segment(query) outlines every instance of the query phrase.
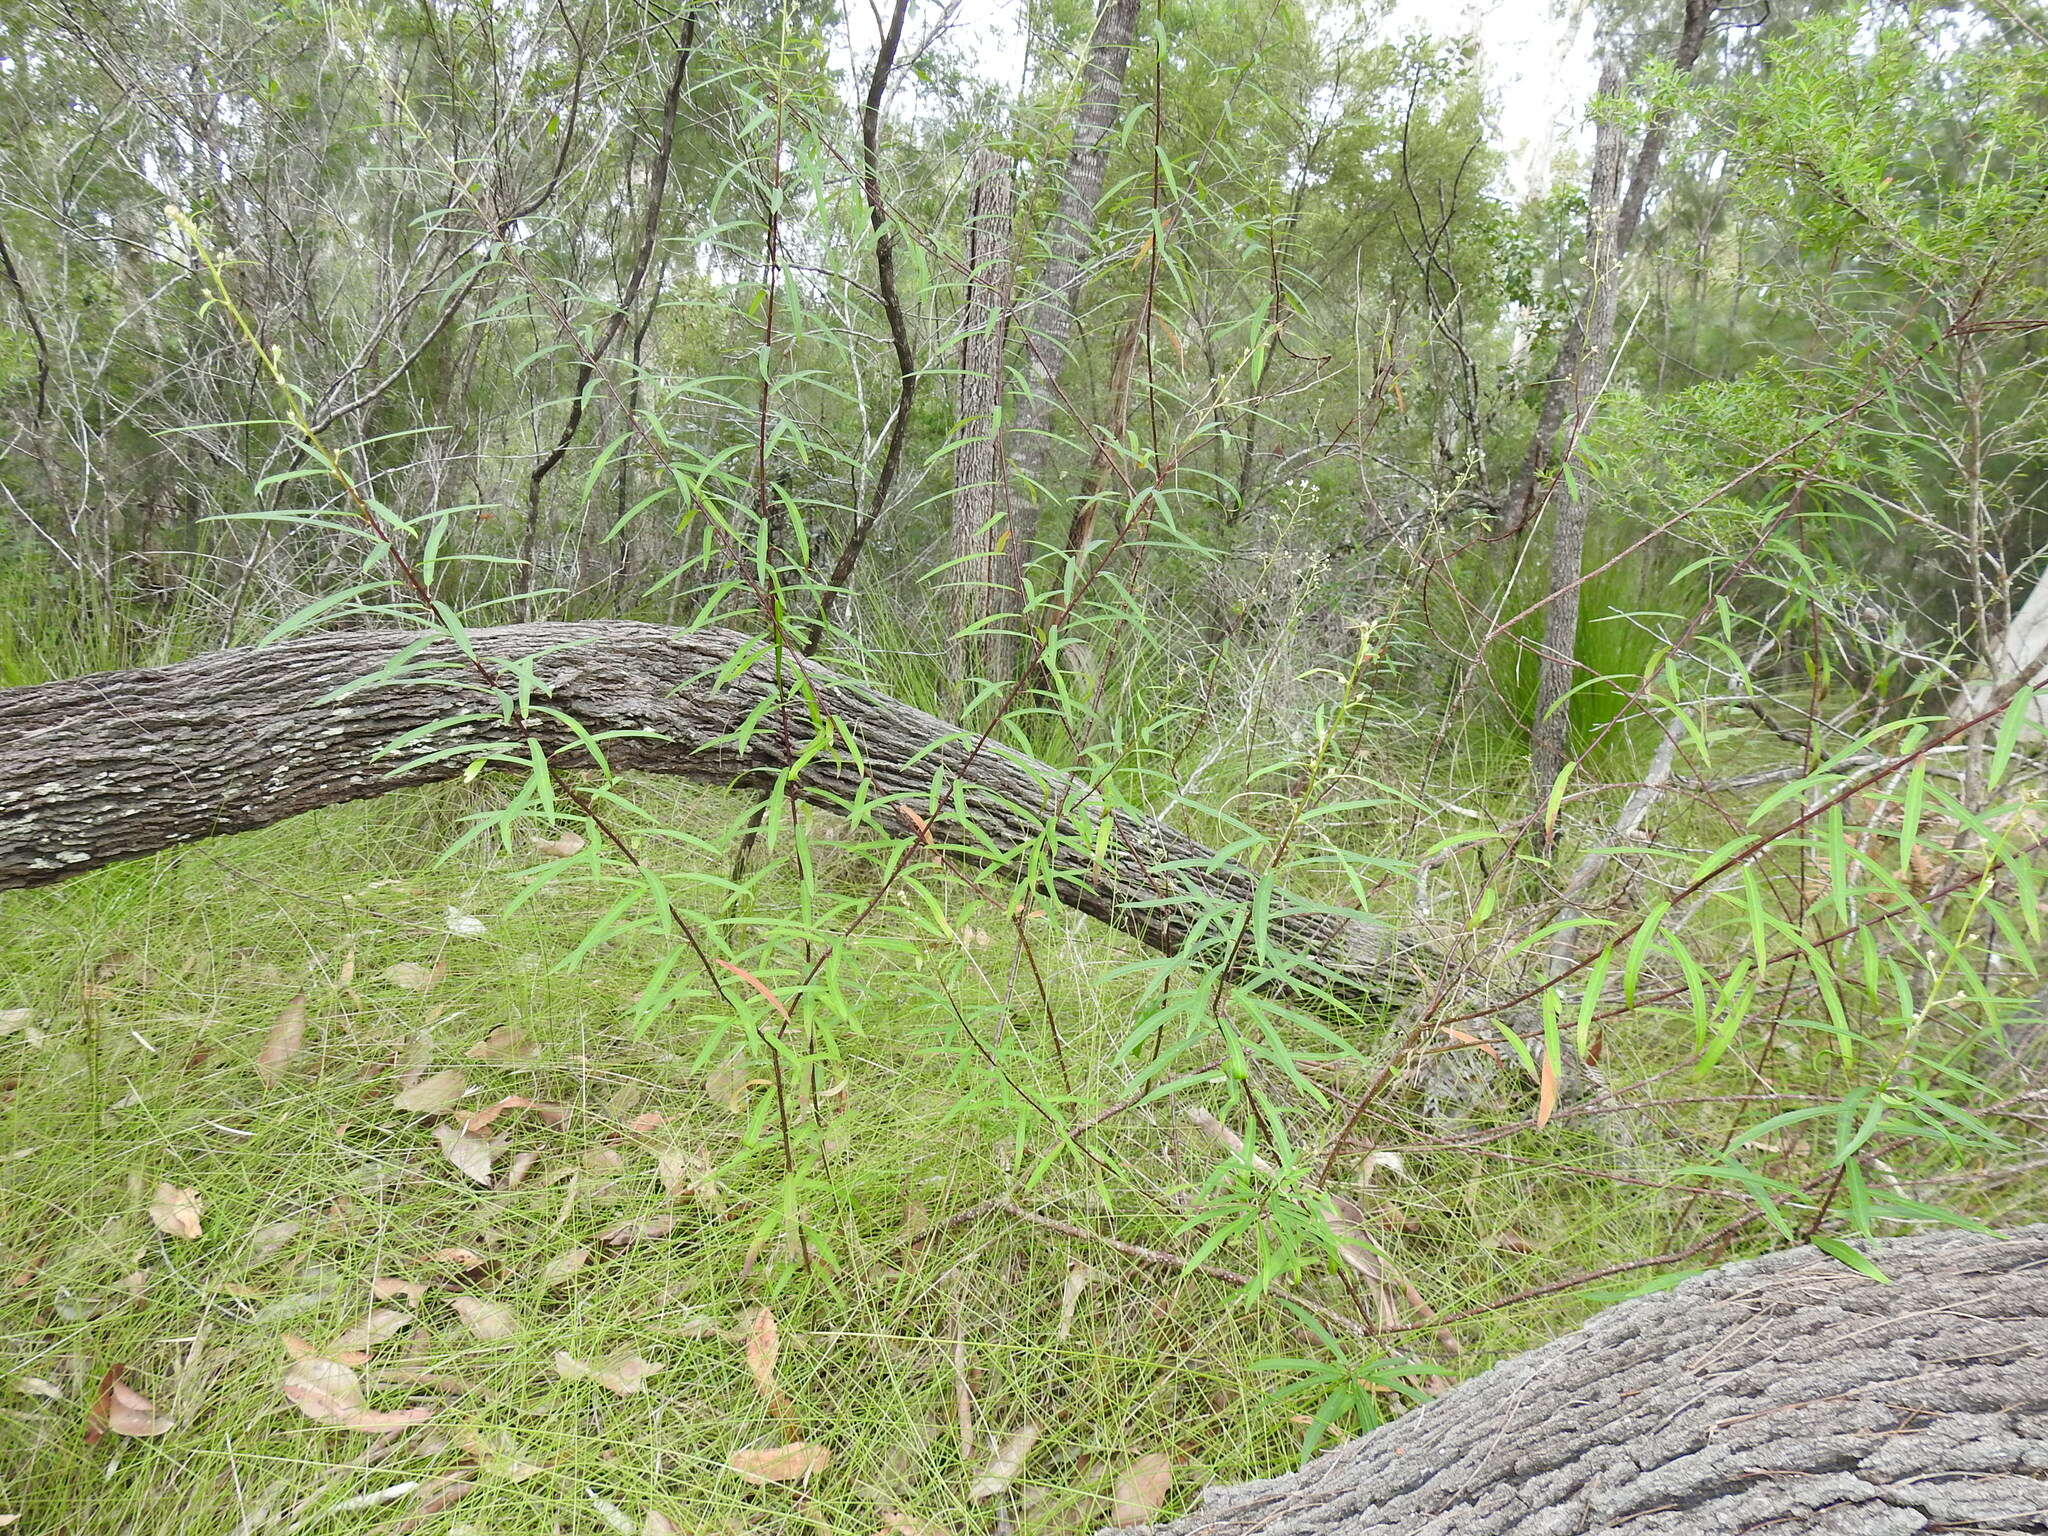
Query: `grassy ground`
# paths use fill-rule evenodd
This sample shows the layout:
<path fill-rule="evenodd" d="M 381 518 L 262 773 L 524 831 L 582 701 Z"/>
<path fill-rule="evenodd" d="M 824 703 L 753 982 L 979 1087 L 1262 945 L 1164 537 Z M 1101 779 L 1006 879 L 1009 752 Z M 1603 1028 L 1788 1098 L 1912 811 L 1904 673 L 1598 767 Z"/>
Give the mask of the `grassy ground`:
<path fill-rule="evenodd" d="M 636 1013 L 654 944 L 627 934 L 563 971 L 593 912 L 571 885 L 512 907 L 525 860 L 475 856 L 434 867 L 463 797 L 444 792 L 376 802 L 15 898 L 0 966 L 10 1018 L 0 1244 L 5 1256 L 5 1506 L 31 1531 L 232 1530 L 259 1517 L 320 1530 L 594 1531 L 656 1510 L 684 1529 L 881 1529 L 892 1515 L 954 1528 L 1087 1529 L 1107 1518 L 1116 1480 L 1149 1452 L 1172 1458 L 1172 1502 L 1205 1483 L 1291 1465 L 1320 1396 L 1284 1401 L 1262 1359 L 1331 1355 L 1298 1310 L 999 1213 L 946 1225 L 981 1200 L 1006 1199 L 1144 1247 L 1174 1241 L 1221 1150 L 1146 1109 L 1107 1122 L 1060 1158 L 1032 1101 L 1076 1121 L 1123 1098 L 1133 983 L 1088 984 L 1124 957 L 1084 925 L 1060 928 L 1054 985 L 1071 1090 L 1017 1002 L 1009 952 L 963 911 L 953 946 L 902 914 L 870 935 L 827 1082 L 775 1084 L 761 1034 L 721 1021 Z M 1545 1242 L 1543 1217 L 1523 1203 L 1542 1181 L 1475 1171 L 1464 1191 L 1394 1193 L 1423 1246 L 1464 1253 L 1428 1286 L 1438 1304 L 1517 1279 L 1528 1258 L 1463 1240 L 1490 1221 Z M 294 1353 L 359 1342 L 358 1375 L 372 1409 L 431 1408 L 432 1419 L 392 1439 L 310 1420 L 281 1389 Z M 454 1167 L 432 1130 L 510 1095 L 562 1108 L 502 1110 L 488 1189 Z M 832 1463 L 804 1485 L 751 1486 L 727 1467 L 733 1453 L 797 1440 L 829 1448 Z M 157 1436 L 87 1438 L 104 1376 L 113 1367 L 172 1427 Z M 631 1354 L 661 1368 L 629 1396 L 561 1373 L 559 1355 L 594 1366 Z M 1013 1486 L 970 1501 L 999 1443 L 1028 1424 L 1042 1431 Z M 1622 1204 L 1570 1237 L 1575 1256 L 1627 1252 L 1643 1235 Z M 395 1107 L 405 1084 L 453 1070 L 469 1089 L 450 1116 Z M 158 1230 L 148 1214 L 162 1184 L 199 1196 L 199 1237 Z M 744 1341 L 766 1307 L 781 1337 L 772 1397 L 749 1372 Z M 282 1015 L 303 1008 L 304 1042 L 266 1086 L 258 1062 Z M 1549 1315 L 1466 1334 L 1468 1349 L 1511 1348 L 1563 1321 Z M 502 1304 L 504 1338 L 478 1339 L 456 1304 Z M 407 1320 L 381 1341 L 345 1338 L 380 1307 Z M 957 1015 L 933 1002 L 940 967 L 964 977 Z M 451 909 L 483 924 L 480 937 L 449 933 Z M 1344 1306 L 1342 1287 L 1311 1276 L 1307 1288 Z M 469 1485 L 446 1513 L 421 1514 L 451 1488 Z"/>
<path fill-rule="evenodd" d="M 1533 1133 L 1526 1081 L 1476 1113 L 1501 1139 L 1451 1147 L 1403 1094 L 1371 1126 L 1405 1161 L 1339 1159 L 1337 1188 L 1359 1203 L 1364 1245 L 1399 1275 L 1375 1296 L 1303 1193 L 1306 1175 L 1388 1053 L 1392 1033 L 1368 1022 L 1334 1027 L 1208 988 L 1199 971 L 1145 972 L 1122 941 L 1080 918 L 1008 915 L 1014 892 L 920 867 L 883 874 L 900 855 L 812 814 L 773 824 L 742 883 L 726 881 L 743 825 L 730 798 L 638 785 L 638 842 L 723 966 L 702 969 L 619 867 L 533 845 L 532 823 L 447 851 L 504 793 L 490 782 L 395 796 L 12 896 L 0 940 L 0 1511 L 33 1532 L 470 1532 L 1063 1532 L 1185 1507 L 1202 1485 L 1291 1467 L 1320 1419 L 1342 1434 L 1665 1277 L 1650 1269 L 1432 1328 L 1428 1322 L 1544 1283 L 1682 1247 L 1748 1207 L 1742 1185 L 1701 1174 L 1751 1107 L 1694 1103 L 1715 1094 L 1843 1090 L 1889 1068 L 1839 1064 L 1823 1021 L 1786 1006 L 1727 1024 L 1738 1044 L 1619 1132 L 1570 1118 Z M 1167 755 L 1192 800 L 1272 832 L 1300 775 L 1256 772 L 1250 734 Z M 1387 804 L 1346 813 L 1362 855 L 1408 858 L 1511 809 L 1461 791 L 1424 819 Z M 1649 1009 L 1611 1036 L 1603 1067 L 1625 1082 L 1698 1057 L 1692 1019 Z M 1991 1223 L 2039 1218 L 2040 1183 L 2000 1179 L 1944 1192 Z M 1481 929 L 1479 864 L 1438 863 L 1443 905 L 1402 920 Z M 1796 1187 L 1824 1151 L 1811 1127 L 1771 1141 L 1765 1170 Z M 1284 1166 L 1264 1181 L 1187 1112 L 1212 1111 Z M 1891 1151 L 1884 1178 L 1973 1163 Z M 1739 955 L 1748 933 L 1738 913 L 1699 952 Z M 1362 1316 L 1398 1330 L 1362 1340 L 1331 1319 Z M 1731 1251 L 1783 1243 L 1756 1226 Z"/>

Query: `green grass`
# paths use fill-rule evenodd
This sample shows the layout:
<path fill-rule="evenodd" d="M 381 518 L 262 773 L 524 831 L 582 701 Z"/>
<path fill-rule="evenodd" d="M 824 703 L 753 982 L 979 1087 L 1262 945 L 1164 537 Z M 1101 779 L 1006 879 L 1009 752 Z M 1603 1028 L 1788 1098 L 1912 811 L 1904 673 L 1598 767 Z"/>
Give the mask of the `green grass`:
<path fill-rule="evenodd" d="M 1481 1313 L 1441 1336 L 1404 1296 L 1384 1340 L 1332 1335 L 1296 1302 L 1372 1318 L 1312 1203 L 1319 1153 L 1390 1056 L 1385 1021 L 1324 1022 L 1212 986 L 1190 966 L 1148 969 L 1107 929 L 1063 913 L 1027 918 L 1028 958 L 1003 910 L 1016 891 L 911 861 L 870 914 L 877 883 L 905 850 L 811 811 L 777 818 L 740 884 L 725 881 L 744 818 L 730 797 L 634 782 L 632 832 L 723 969 L 707 978 L 619 864 L 574 857 L 541 878 L 522 823 L 449 851 L 476 817 L 496 820 L 508 786 L 489 779 L 337 809 L 11 897 L 0 945 L 0 1117 L 0 1509 L 32 1531 L 600 1532 L 658 1511 L 679 1531 L 819 1530 L 1086 1531 L 1106 1522 L 1116 1479 L 1141 1455 L 1172 1458 L 1171 1513 L 1205 1484 L 1288 1469 L 1322 1408 L 1345 1434 L 1402 1405 L 1396 1383 L 1440 1384 L 1568 1328 L 1601 1304 L 1663 1278 L 1655 1269 Z M 1694 1101 L 1759 1088 L 1826 1098 L 1903 1076 L 1901 1051 L 1961 1053 L 1997 1019 L 1850 999 L 1873 1050 L 1845 1064 L 1782 968 L 1777 1014 L 1758 1002 L 1713 1070 L 1672 1077 L 1640 1115 L 1527 1129 L 1532 1091 L 1514 1072 L 1462 1122 L 1431 1122 L 1412 1091 L 1384 1099 L 1365 1129 L 1406 1159 L 1398 1174 L 1340 1157 L 1334 1187 L 1362 1203 L 1372 1245 L 1440 1316 L 1679 1247 L 1749 1206 L 1740 1179 L 1707 1172 L 1733 1133 L 1777 1108 Z M 1311 743 L 1284 749 L 1256 706 L 1226 735 L 1163 727 L 1149 774 L 1186 792 L 1177 820 L 1228 837 L 1231 818 L 1279 834 Z M 1428 792 L 1454 814 L 1367 807 L 1297 838 L 1296 857 L 1415 861 L 1439 838 L 1517 815 L 1517 788 L 1491 773 Z M 432 1410 L 393 1440 L 310 1420 L 282 1391 L 294 1350 L 326 1351 L 380 1305 L 411 1317 L 359 1367 L 371 1410 Z M 1481 906 L 1493 849 L 1436 865 L 1433 909 L 1399 913 L 1514 982 L 1521 915 Z M 510 1095 L 566 1107 L 561 1120 L 506 1109 L 490 1188 L 456 1170 L 432 1134 L 450 1119 L 394 1106 L 408 1082 L 454 1069 L 472 1086 L 457 1116 Z M 1607 1032 L 1604 1070 L 1627 1083 L 1685 1063 L 1699 1026 L 1687 1004 L 1645 1005 Z M 1349 798 L 1407 770 L 1383 737 L 1340 717 L 1326 797 Z M 1677 926 L 1705 962 L 1731 965 L 1751 941 L 1746 899 L 1732 886 Z M 93 1403 L 111 1369 L 174 1423 L 158 1437 L 88 1436 Z M 807 1485 L 749 1486 L 728 1458 L 800 1439 L 832 1454 Z M 1992 1224 L 2039 1218 L 2041 1181 L 1999 1177 L 1941 1195 Z M 1885 1180 L 1981 1167 L 1998 1156 L 1944 1143 L 1884 1151 Z M 1778 1136 L 1751 1162 L 1796 1186 L 1827 1151 L 1818 1122 Z M 1015 1484 L 982 1501 L 968 1495 L 999 1443 L 1028 1423 L 1042 1432 Z M 628 1353 L 661 1367 L 631 1396 L 561 1374 L 557 1354 L 594 1365 Z M 305 1042 L 269 1087 L 256 1067 L 280 1014 L 304 994 Z M 160 1183 L 199 1193 L 202 1236 L 160 1233 L 147 1213 Z M 782 1338 L 772 1401 L 750 1373 L 744 1340 L 764 1306 Z M 1282 1166 L 1258 1177 L 1188 1120 L 1207 1108 Z M 510 1310 L 511 1337 L 478 1339 L 454 1304 L 472 1297 Z M 716 1198 L 664 1189 L 662 1155 L 709 1169 Z M 1253 1276 L 1254 1286 L 1137 1258 L 1116 1242 Z M 1726 825 L 1673 815 L 1661 837 L 1711 847 Z M 395 985 L 388 968 L 446 965 L 430 991 Z M 1759 1224 L 1731 1252 L 1785 1243 Z M 450 910 L 482 921 L 481 937 L 450 933 Z M 1376 898 L 1391 912 L 1406 899 L 1405 873 Z M 1679 976 L 1660 950 L 1645 990 Z M 1458 1147 L 1446 1135 L 1492 1128 L 1499 1139 Z M 580 1249 L 590 1261 L 565 1277 L 547 1266 Z M 1209 1069 L 1237 1048 L 1245 1076 Z"/>
<path fill-rule="evenodd" d="M 400 1529 L 416 1498 L 318 1520 L 320 1510 L 407 1481 L 464 1475 L 475 1490 L 413 1530 L 604 1530 L 591 1494 L 632 1515 L 660 1509 L 685 1529 L 878 1529 L 890 1511 L 968 1531 L 1007 1517 L 1032 1530 L 1091 1529 L 1120 1470 L 1151 1450 L 1174 1457 L 1176 1494 L 1293 1464 L 1304 1428 L 1259 1359 L 1328 1353 L 1295 1311 L 996 1214 L 946 1227 L 946 1217 L 996 1196 L 1141 1245 L 1186 1248 L 1181 1204 L 1222 1155 L 1163 1111 L 1132 1111 L 1083 1138 L 1090 1156 L 1060 1158 L 1022 1093 L 1076 1120 L 1123 1097 L 1134 985 L 1091 981 L 1125 956 L 1088 926 L 1049 921 L 1066 1058 L 1080 1076 L 1066 1095 L 1042 1037 L 1012 1008 L 1006 947 L 944 946 L 899 909 L 873 937 L 815 1116 L 808 1092 L 788 1094 L 797 1167 L 786 1172 L 770 1064 L 758 1035 L 698 1019 L 647 1020 L 635 1006 L 654 945 L 632 935 L 601 944 L 577 970 L 558 968 L 594 914 L 571 887 L 554 887 L 508 915 L 520 861 L 477 857 L 433 867 L 463 795 L 407 795 L 90 876 L 14 902 L 4 950 L 4 1002 L 35 1021 L 4 1039 L 8 1160 L 0 1168 L 5 1376 L 54 1386 L 57 1400 L 9 1392 L 3 1498 L 28 1530 L 227 1531 L 258 1509 L 299 1509 L 321 1530 Z M 280 1392 L 289 1336 L 325 1348 L 376 1305 L 399 1306 L 415 1319 L 362 1367 L 373 1407 L 433 1406 L 436 1415 L 370 1468 L 353 1465 L 375 1437 L 310 1422 Z M 1464 1190 L 1404 1186 L 1390 1197 L 1458 1261 L 1426 1282 L 1437 1303 L 1518 1281 L 1532 1260 L 1463 1241 L 1488 1220 L 1546 1242 L 1543 1218 L 1523 1203 L 1543 1181 L 1475 1169 Z M 521 1153 L 538 1157 L 518 1189 L 482 1189 L 449 1166 L 422 1116 L 391 1106 L 405 1077 L 451 1068 L 476 1086 L 463 1111 L 510 1093 L 569 1106 L 561 1126 L 507 1110 L 497 1183 Z M 725 1458 L 788 1434 L 830 1447 L 833 1464 L 802 1493 L 741 1483 Z M 157 1438 L 84 1439 L 96 1385 L 113 1364 L 177 1426 Z M 763 1304 L 781 1326 L 786 1419 L 768 1414 L 733 1334 Z M 965 1497 L 998 1439 L 1029 1421 L 1044 1430 L 1017 1488 L 980 1506 Z M 591 1361 L 622 1349 L 663 1367 L 634 1397 L 558 1377 L 555 1352 Z M 717 1207 L 663 1194 L 657 1158 L 665 1148 L 706 1158 L 723 1193 Z M 254 1064 L 280 1011 L 305 994 L 306 1045 L 269 1089 Z M 197 1190 L 205 1206 L 197 1241 L 158 1233 L 145 1214 L 159 1182 Z M 465 1295 L 505 1303 L 521 1328 L 502 1343 L 472 1338 L 450 1303 Z M 992 983 L 954 992 L 1008 1084 L 929 994 L 938 966 Z M 1619 1209 L 1571 1241 L 1584 1254 L 1633 1251 L 1640 1221 Z M 1553 1315 L 1501 1323 L 1466 1339 L 1480 1351 L 1514 1347 L 1559 1325 Z M 504 1025 L 531 1037 L 532 1061 L 478 1061 L 468 1053 Z M 382 979 L 387 966 L 446 959 L 447 979 L 423 994 Z M 736 1113 L 706 1088 L 730 1056 L 747 1072 L 747 1108 Z M 967 1371 L 972 1449 L 963 1455 L 956 1409 L 955 1341 Z M 572 1280 L 544 1283 L 547 1261 L 578 1247 L 595 1256 Z M 1076 1264 L 1095 1269 L 1061 1338 L 1062 1291 Z M 450 905 L 484 919 L 484 938 L 445 933 Z M 424 1286 L 417 1300 L 375 1301 L 379 1278 Z M 497 1446 L 538 1470 L 512 1478 L 477 1446 Z M 621 1226 L 672 1222 L 664 1234 L 607 1244 Z M 678 807 L 706 825 L 730 812 L 709 798 Z M 472 1271 L 433 1258 L 450 1247 L 482 1256 Z M 1343 1306 L 1342 1288 L 1310 1275 L 1304 1288 Z"/>

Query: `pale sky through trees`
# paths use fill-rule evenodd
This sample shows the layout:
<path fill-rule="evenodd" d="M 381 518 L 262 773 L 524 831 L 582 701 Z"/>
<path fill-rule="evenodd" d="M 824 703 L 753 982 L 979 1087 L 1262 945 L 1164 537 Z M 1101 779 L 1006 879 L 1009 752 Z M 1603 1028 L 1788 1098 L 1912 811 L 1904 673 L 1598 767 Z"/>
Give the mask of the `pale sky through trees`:
<path fill-rule="evenodd" d="M 1500 145 L 1506 156 L 1505 188 L 1517 196 L 1541 192 L 1548 184 L 1555 161 L 1576 146 L 1584 131 L 1584 109 L 1598 79 L 1583 0 L 1466 0 L 1462 5 L 1436 0 L 1395 0 L 1381 25 L 1389 33 L 1477 38 Z M 954 47 L 990 80 L 1015 88 L 1031 63 L 1024 30 L 1025 7 L 1016 0 L 957 0 L 950 8 L 950 37 Z M 851 47 L 864 72 L 877 40 L 876 12 L 867 4 L 848 7 Z M 936 13 L 914 13 L 906 47 L 927 37 Z M 1325 7 L 1326 18 L 1337 19 L 1361 7 L 1339 3 Z"/>

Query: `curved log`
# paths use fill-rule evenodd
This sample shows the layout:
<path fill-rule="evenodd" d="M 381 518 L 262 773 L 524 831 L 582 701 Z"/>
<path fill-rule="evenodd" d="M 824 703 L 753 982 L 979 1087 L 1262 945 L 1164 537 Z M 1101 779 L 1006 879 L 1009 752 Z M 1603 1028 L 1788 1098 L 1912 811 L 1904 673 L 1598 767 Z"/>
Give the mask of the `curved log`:
<path fill-rule="evenodd" d="M 468 658 L 450 640 L 403 632 L 346 632 L 0 692 L 0 889 L 32 886 L 197 839 L 258 828 L 316 808 L 462 775 L 479 756 L 514 763 L 541 748 L 556 768 L 593 768 L 592 740 L 612 769 L 667 774 L 714 785 L 761 784 L 783 773 L 804 800 L 928 842 L 948 858 L 989 866 L 1026 854 L 1049 895 L 1165 953 L 1189 953 L 1251 985 L 1354 1004 L 1388 998 L 1410 985 L 1414 945 L 1368 919 L 1265 888 L 1256 873 L 1150 818 L 1111 806 L 1088 784 L 764 642 L 726 630 L 613 623 L 517 625 L 467 633 Z M 1256 916 L 1266 945 L 1239 941 L 1238 930 Z"/>
<path fill-rule="evenodd" d="M 1631 1536 L 1693 1536 L 1764 1531 L 1876 1536 L 1939 1531 L 2048 1532 L 2048 1225 L 2000 1239 L 1952 1232 L 1892 1240 L 1872 1249 L 1892 1283 L 1882 1285 L 1807 1247 L 1731 1265 L 1601 1313 L 1578 1332 L 1516 1358 L 1284 1478 L 1209 1492 L 1202 1508 L 1153 1536 L 1568 1536 L 1617 1529 Z"/>

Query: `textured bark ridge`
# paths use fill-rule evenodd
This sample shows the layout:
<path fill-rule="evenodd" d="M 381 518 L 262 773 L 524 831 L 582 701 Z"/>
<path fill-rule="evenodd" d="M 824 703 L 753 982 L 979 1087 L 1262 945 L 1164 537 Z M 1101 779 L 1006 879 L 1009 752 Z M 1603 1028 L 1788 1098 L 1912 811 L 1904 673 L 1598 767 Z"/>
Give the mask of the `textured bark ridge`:
<path fill-rule="evenodd" d="M 2048 1225 L 2000 1239 L 1950 1233 L 1891 1240 L 1872 1251 L 1894 1283 L 1878 1284 L 1807 1247 L 1728 1266 L 1602 1313 L 1576 1333 L 1516 1358 L 1287 1477 L 1210 1492 L 1202 1509 L 1153 1536 L 1559 1536 L 1619 1530 L 1634 1536 L 1704 1536 L 1741 1531 L 1891 1536 L 1925 1532 L 2048 1532 Z"/>
<path fill-rule="evenodd" d="M 0 692 L 0 889 L 30 886 L 200 838 L 258 828 L 319 807 L 458 776 L 481 754 L 526 755 L 536 743 L 559 769 L 590 770 L 593 738 L 611 766 L 723 785 L 760 785 L 785 772 L 803 799 L 930 842 L 950 859 L 984 865 L 1032 861 L 1051 896 L 1166 953 L 1192 953 L 1259 986 L 1358 1001 L 1388 997 L 1410 984 L 1414 946 L 1368 920 L 1266 889 L 1253 872 L 1146 816 L 1111 807 L 1087 784 L 758 640 L 719 629 L 683 631 L 635 623 L 529 624 L 469 632 L 472 664 L 447 641 L 398 632 L 333 633 L 179 663 Z M 1261 909 L 1269 959 L 1262 969 L 1237 932 Z M 526 698 L 523 726 L 506 701 Z"/>

